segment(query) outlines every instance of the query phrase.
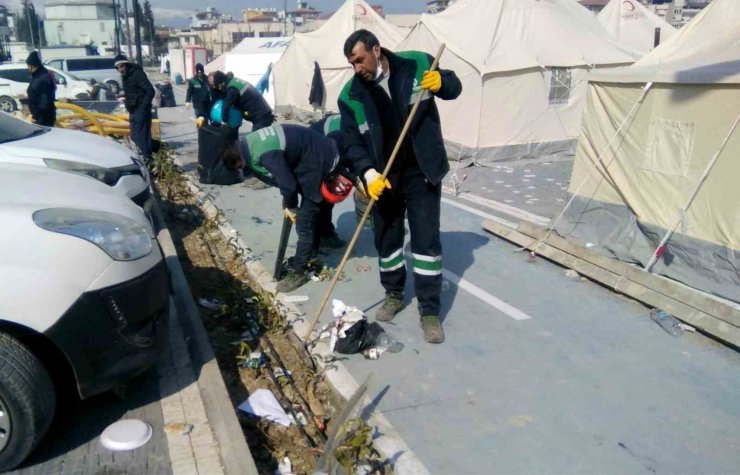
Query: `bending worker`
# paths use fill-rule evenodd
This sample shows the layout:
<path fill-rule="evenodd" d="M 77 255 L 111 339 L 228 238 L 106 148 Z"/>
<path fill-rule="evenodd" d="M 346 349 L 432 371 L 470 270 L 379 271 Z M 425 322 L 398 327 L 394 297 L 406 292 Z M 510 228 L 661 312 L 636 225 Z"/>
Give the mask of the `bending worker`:
<path fill-rule="evenodd" d="M 271 108 L 264 98 L 252 85 L 247 82 L 237 78 L 229 80 L 227 75 L 220 71 L 216 71 L 213 76 L 214 82 L 214 86 L 223 96 L 222 118 L 221 123 L 228 124 L 229 110 L 233 107 L 237 108 L 242 114 L 244 118 L 252 123 L 252 130 L 255 131 L 271 125 L 274 121 L 274 116 Z"/>
<path fill-rule="evenodd" d="M 284 278 L 277 283 L 278 292 L 290 292 L 309 282 L 308 267 L 309 261 L 315 257 L 318 251 L 320 230 L 327 228 L 326 221 L 330 223 L 332 206 L 350 194 L 354 177 L 344 177 L 350 174 L 345 171 L 340 174 L 337 169 L 339 158 L 335 142 L 303 126 L 291 124 L 270 126 L 248 134 L 224 152 L 223 161 L 226 168 L 232 170 L 248 168 L 259 178 L 281 189 L 283 215 L 295 223 L 298 236 L 298 242 L 292 268 Z M 299 194 L 301 199 L 299 208 Z"/>
<path fill-rule="evenodd" d="M 341 129 L 347 141 L 347 158 L 352 162 L 354 170 L 364 178 L 368 195 L 377 201 L 372 215 L 376 249 L 379 255 L 380 280 L 387 296 L 375 316 L 378 321 L 390 321 L 403 307 L 406 266 L 404 254 L 404 216 L 408 217 L 410 232 L 415 289 L 423 334 L 428 343 L 442 343 L 444 334 L 439 318 L 442 277 L 442 249 L 440 237 L 441 182 L 449 169 L 435 97 L 447 100 L 458 97 L 463 87 L 454 72 L 445 70 L 429 71 L 433 58 L 426 53 L 413 51 L 393 53 L 381 46 L 374 34 L 366 30 L 358 30 L 348 37 L 344 45 L 344 54 L 356 73 L 340 93 L 338 104 L 341 115 Z M 421 104 L 386 180 L 382 180 L 381 176 L 418 94 L 424 94 Z"/>
<path fill-rule="evenodd" d="M 211 90 L 204 72 L 204 67 L 200 62 L 195 67 L 196 75 L 188 81 L 188 86 L 185 100 L 187 109 L 193 108 L 196 119 L 200 117 L 208 118 L 211 105 Z"/>

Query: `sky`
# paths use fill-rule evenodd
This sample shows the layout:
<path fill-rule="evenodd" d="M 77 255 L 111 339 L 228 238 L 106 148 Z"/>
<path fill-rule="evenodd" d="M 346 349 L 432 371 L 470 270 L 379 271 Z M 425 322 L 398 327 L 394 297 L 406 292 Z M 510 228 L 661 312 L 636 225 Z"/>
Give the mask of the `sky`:
<path fill-rule="evenodd" d="M 183 20 L 188 18 L 197 10 L 203 11 L 209 6 L 214 6 L 219 11 L 239 17 L 241 10 L 248 8 L 273 8 L 282 10 L 284 0 L 249 0 L 243 1 L 219 0 L 150 0 L 154 13 L 156 25 L 172 25 L 183 26 Z M 383 5 L 385 13 L 421 13 L 425 10 L 426 0 L 371 0 L 367 3 Z M 322 12 L 329 12 L 337 10 L 344 2 L 344 0 L 309 0 L 309 5 Z M 288 9 L 295 8 L 295 0 L 287 0 Z"/>

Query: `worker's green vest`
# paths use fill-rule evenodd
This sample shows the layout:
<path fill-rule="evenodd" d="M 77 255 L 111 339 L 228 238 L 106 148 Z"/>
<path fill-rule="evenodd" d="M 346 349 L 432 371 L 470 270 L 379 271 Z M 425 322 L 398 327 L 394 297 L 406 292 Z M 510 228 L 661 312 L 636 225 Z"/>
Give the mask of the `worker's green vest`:
<path fill-rule="evenodd" d="M 264 177 L 272 178 L 271 174 L 262 164 L 261 159 L 264 154 L 273 151 L 285 151 L 286 141 L 284 131 L 281 125 L 272 125 L 246 135 L 245 139 L 249 150 L 251 167 L 254 172 Z"/>
<path fill-rule="evenodd" d="M 240 95 L 244 93 L 249 87 L 252 87 L 252 85 L 246 81 L 236 78 L 234 78 L 228 83 L 227 88 L 232 87 L 236 88 L 239 91 Z"/>
<path fill-rule="evenodd" d="M 196 88 L 201 88 L 203 85 L 201 81 L 196 77 L 194 77 L 190 79 L 189 82 L 191 84 Z"/>
<path fill-rule="evenodd" d="M 341 115 L 338 114 L 330 116 L 324 123 L 324 128 L 323 132 L 325 136 L 329 136 L 329 134 L 336 132 L 340 130 L 341 122 Z"/>
<path fill-rule="evenodd" d="M 394 53 L 403 59 L 416 61 L 416 71 L 411 93 L 408 100 L 408 105 L 413 105 L 421 91 L 421 83 L 424 72 L 431 69 L 431 65 L 427 54 L 419 51 L 407 51 Z M 351 98 L 350 93 L 353 83 L 357 79 L 354 76 L 344 87 L 340 94 L 340 100 L 349 106 L 353 113 L 361 134 L 369 130 L 364 105 L 361 101 Z M 429 91 L 425 91 L 423 100 L 427 100 L 431 98 Z"/>

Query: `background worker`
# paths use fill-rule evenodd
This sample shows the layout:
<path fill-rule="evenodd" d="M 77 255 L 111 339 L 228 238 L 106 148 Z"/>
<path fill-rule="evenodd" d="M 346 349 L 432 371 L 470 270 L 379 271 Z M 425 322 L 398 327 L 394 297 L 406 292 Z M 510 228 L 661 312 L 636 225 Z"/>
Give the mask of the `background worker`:
<path fill-rule="evenodd" d="M 301 125 L 285 124 L 271 126 L 247 134 L 223 154 L 224 166 L 229 169 L 249 168 L 256 176 L 281 189 L 283 215 L 295 223 L 298 236 L 298 241 L 292 267 L 286 276 L 277 283 L 278 292 L 290 292 L 309 282 L 308 267 L 309 262 L 318 252 L 320 220 L 331 219 L 331 210 L 326 199 L 337 202 L 350 194 L 352 187 L 352 178 L 344 178 L 341 174 L 333 173 L 338 164 L 339 158 L 335 142 Z"/>
<path fill-rule="evenodd" d="M 211 105 L 211 91 L 206 77 L 204 71 L 204 66 L 199 62 L 195 67 L 196 75 L 188 81 L 188 86 L 186 94 L 185 103 L 185 107 L 189 109 L 193 107 L 196 119 L 200 117 L 208 118 Z"/>
<path fill-rule="evenodd" d="M 115 67 L 122 76 L 125 99 L 125 106 L 129 114 L 129 119 L 131 134 L 131 138 L 138 148 L 143 159 L 148 164 L 152 158 L 152 140 L 151 136 L 152 102 L 155 96 L 155 90 L 142 68 L 136 64 L 130 63 L 124 55 L 120 54 L 115 57 Z"/>
<path fill-rule="evenodd" d="M 214 72 L 214 86 L 223 96 L 222 117 L 221 124 L 228 124 L 229 110 L 234 107 L 241 111 L 244 118 L 252 123 L 252 130 L 255 131 L 268 126 L 274 122 L 274 116 L 272 110 L 267 102 L 264 98 L 253 86 L 247 82 L 237 78 L 229 80 L 227 75 L 220 71 Z"/>
<path fill-rule="evenodd" d="M 376 314 L 376 320 L 389 321 L 403 308 L 403 293 L 406 277 L 404 246 L 404 216 L 408 217 L 413 258 L 414 284 L 424 338 L 429 343 L 442 343 L 444 334 L 439 318 L 442 277 L 442 250 L 440 233 L 441 182 L 449 168 L 441 131 L 440 120 L 434 98 L 455 99 L 462 92 L 462 85 L 454 72 L 445 70 L 429 71 L 433 58 L 426 53 L 413 51 L 393 53 L 381 47 L 376 36 L 367 30 L 358 30 L 347 38 L 343 52 L 356 73 L 342 89 L 338 102 L 341 117 L 341 129 L 347 141 L 347 157 L 366 182 L 365 189 L 372 198 L 378 200 L 373 209 L 373 225 L 376 246 L 379 256 L 380 279 L 386 293 L 385 300 Z M 418 94 L 424 94 L 422 102 L 386 180 L 382 180 L 381 174 L 394 148 Z"/>
<path fill-rule="evenodd" d="M 28 105 L 34 123 L 45 126 L 53 127 L 56 120 L 55 95 L 56 85 L 50 73 L 43 65 L 37 51 L 32 51 L 27 58 L 26 62 L 28 70 L 31 75 L 31 80 L 27 89 Z"/>

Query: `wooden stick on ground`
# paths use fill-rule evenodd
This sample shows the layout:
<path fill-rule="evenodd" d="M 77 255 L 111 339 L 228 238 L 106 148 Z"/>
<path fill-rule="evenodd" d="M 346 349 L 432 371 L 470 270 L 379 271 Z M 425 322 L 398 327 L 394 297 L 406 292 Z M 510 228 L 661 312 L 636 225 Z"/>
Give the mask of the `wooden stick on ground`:
<path fill-rule="evenodd" d="M 320 304 L 313 321 L 303 338 L 307 341 L 319 320 L 322 313 L 336 285 L 346 263 L 354 247 L 376 201 L 371 198 L 340 263 Z M 385 180 L 392 166 L 406 136 L 417 111 L 427 91 L 421 90 L 411 110 L 397 141 L 393 151 L 384 169 L 381 179 Z M 445 44 L 442 44 L 429 70 L 434 71 L 437 67 L 440 58 L 445 48 Z"/>

